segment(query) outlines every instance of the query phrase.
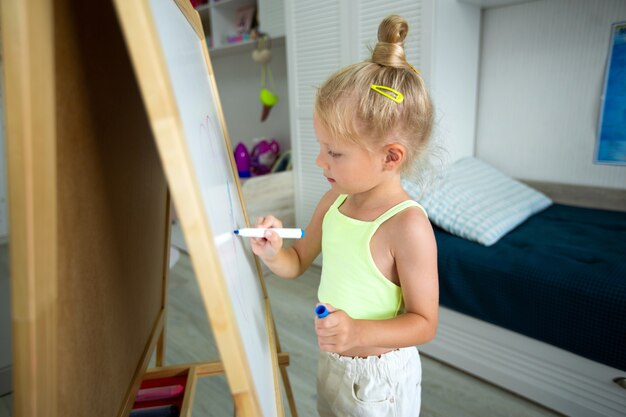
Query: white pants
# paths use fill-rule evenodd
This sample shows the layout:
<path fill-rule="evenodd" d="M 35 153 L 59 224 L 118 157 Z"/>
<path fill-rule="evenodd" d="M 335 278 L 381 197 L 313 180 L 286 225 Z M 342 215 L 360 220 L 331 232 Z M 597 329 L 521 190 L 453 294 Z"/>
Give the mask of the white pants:
<path fill-rule="evenodd" d="M 421 401 L 421 363 L 417 349 L 412 347 L 388 352 L 380 357 L 354 358 L 339 355 L 335 353 L 320 352 L 317 381 L 317 392 L 318 398 L 317 407 L 320 417 L 419 417 Z"/>

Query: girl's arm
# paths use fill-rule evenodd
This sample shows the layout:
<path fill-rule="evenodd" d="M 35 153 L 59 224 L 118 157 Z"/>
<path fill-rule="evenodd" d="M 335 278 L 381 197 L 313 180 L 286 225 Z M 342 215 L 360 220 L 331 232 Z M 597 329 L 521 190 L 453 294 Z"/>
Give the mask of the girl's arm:
<path fill-rule="evenodd" d="M 252 249 L 270 269 L 275 274 L 283 278 L 292 279 L 301 275 L 319 254 L 321 250 L 322 224 L 323 217 L 338 195 L 331 190 L 323 196 L 315 210 L 310 223 L 305 230 L 304 237 L 297 240 L 293 246 L 287 248 L 283 248 L 283 239 L 269 230 L 265 238 L 251 238 Z M 258 219 L 256 227 L 263 228 L 280 228 L 283 224 L 272 215 Z"/>
<path fill-rule="evenodd" d="M 315 320 L 321 350 L 340 353 L 361 348 L 396 348 L 419 345 L 432 340 L 436 333 L 438 318 L 438 307 L 439 299 L 436 243 L 431 225 L 424 215 L 417 210 L 407 210 L 399 215 L 403 217 L 402 222 L 398 222 L 391 232 L 395 237 L 395 242 L 391 247 L 401 285 L 405 306 L 405 313 L 388 320 L 352 320 L 344 311 L 337 311 L 325 318 Z"/>

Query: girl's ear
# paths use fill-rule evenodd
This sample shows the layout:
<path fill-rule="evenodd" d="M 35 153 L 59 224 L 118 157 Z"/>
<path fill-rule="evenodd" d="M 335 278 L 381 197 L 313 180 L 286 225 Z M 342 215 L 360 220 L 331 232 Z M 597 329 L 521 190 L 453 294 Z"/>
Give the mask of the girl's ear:
<path fill-rule="evenodd" d="M 396 169 L 402 165 L 405 155 L 405 149 L 403 145 L 396 143 L 385 146 L 385 154 L 384 169 L 388 170 L 392 170 Z"/>

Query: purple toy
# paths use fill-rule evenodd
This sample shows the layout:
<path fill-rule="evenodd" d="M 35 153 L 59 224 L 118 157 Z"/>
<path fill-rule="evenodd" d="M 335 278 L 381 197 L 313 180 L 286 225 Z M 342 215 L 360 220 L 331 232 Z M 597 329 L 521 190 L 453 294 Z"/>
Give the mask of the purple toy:
<path fill-rule="evenodd" d="M 244 178 L 251 177 L 251 159 L 248 151 L 246 147 L 243 143 L 238 143 L 234 151 L 234 156 L 239 176 L 239 177 Z"/>
<path fill-rule="evenodd" d="M 271 141 L 263 140 L 259 141 L 253 148 L 251 154 L 251 167 L 254 175 L 262 175 L 268 173 L 271 169 L 279 154 L 280 150 L 280 145 L 276 140 L 272 139 Z"/>

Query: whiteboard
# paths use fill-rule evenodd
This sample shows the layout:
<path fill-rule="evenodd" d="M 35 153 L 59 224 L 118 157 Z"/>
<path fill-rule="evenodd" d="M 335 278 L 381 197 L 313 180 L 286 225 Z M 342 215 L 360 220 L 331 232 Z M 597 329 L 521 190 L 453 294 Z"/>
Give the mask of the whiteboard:
<path fill-rule="evenodd" d="M 276 344 L 273 338 L 273 325 L 264 289 L 252 252 L 245 246 L 246 242 L 233 234 L 233 230 L 247 226 L 227 134 L 206 45 L 181 9 L 174 0 L 145 0 L 140 14 L 134 1 L 116 0 L 118 12 L 151 122 L 172 195 L 188 245 L 192 261 L 231 389 L 236 400 L 243 394 L 253 396 L 252 403 L 259 407 L 263 417 L 282 415 L 277 375 Z M 260 415 L 255 411 L 248 415 Z"/>

